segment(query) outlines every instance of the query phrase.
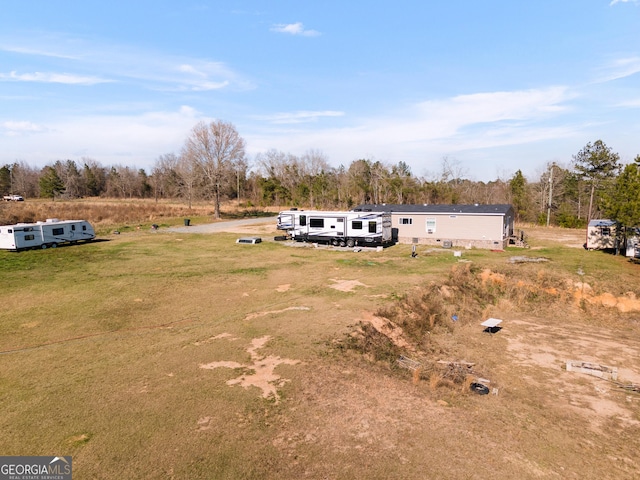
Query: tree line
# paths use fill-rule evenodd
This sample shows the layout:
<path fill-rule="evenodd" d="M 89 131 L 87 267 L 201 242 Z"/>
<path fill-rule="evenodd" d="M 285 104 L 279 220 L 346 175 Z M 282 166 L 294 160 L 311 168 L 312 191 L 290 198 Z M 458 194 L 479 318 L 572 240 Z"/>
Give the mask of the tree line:
<path fill-rule="evenodd" d="M 3 195 L 19 194 L 27 198 L 71 199 L 85 197 L 180 199 L 190 206 L 196 201 L 213 202 L 215 217 L 220 218 L 220 206 L 223 201 L 236 200 L 247 207 L 290 206 L 315 209 L 349 209 L 361 203 L 430 204 L 513 204 L 517 221 L 568 227 L 584 227 L 591 218 L 612 218 L 624 226 L 640 226 L 640 155 L 630 164 L 622 166 L 618 155 L 601 140 L 589 143 L 574 155 L 568 164 L 548 163 L 537 179 L 527 179 L 519 169 L 511 177 L 487 182 L 469 180 L 457 161 L 444 157 L 439 170 L 428 178 L 415 176 L 405 162 L 390 163 L 369 159 L 358 159 L 345 166 L 332 167 L 324 153 L 312 149 L 301 155 L 294 155 L 273 149 L 257 154 L 250 162 L 245 150 L 245 142 L 231 123 L 219 120 L 208 123 L 200 122 L 189 133 L 180 152 L 163 154 L 156 159 L 150 172 L 121 165 L 103 166 L 96 159 L 59 160 L 40 169 L 18 162 L 0 167 L 0 191 Z"/>

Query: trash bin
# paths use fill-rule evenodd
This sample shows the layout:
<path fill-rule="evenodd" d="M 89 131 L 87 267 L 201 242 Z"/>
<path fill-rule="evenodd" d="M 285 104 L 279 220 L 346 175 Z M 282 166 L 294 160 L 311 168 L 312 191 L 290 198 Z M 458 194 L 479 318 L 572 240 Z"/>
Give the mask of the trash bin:
<path fill-rule="evenodd" d="M 186 226 L 190 226 L 190 219 L 184 219 L 184 225 Z"/>

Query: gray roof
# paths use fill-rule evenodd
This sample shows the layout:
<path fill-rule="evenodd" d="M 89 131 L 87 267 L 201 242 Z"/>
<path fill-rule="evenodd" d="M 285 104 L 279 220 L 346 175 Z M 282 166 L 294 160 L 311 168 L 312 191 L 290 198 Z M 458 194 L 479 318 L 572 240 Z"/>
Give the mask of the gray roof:
<path fill-rule="evenodd" d="M 496 215 L 504 215 L 513 211 L 511 204 L 494 204 L 490 205 L 476 204 L 443 205 L 413 204 L 362 204 L 353 208 L 354 211 L 362 211 L 414 213 L 430 213 L 453 214 L 473 214 Z"/>
<path fill-rule="evenodd" d="M 615 221 L 608 219 L 594 219 L 589 222 L 588 226 L 593 227 L 602 227 L 600 226 L 609 227 L 615 225 Z"/>

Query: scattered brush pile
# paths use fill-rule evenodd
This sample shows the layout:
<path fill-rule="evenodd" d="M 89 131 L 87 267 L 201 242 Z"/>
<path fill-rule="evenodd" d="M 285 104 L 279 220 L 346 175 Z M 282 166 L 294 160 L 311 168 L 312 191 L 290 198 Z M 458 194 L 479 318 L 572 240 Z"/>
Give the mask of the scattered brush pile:
<path fill-rule="evenodd" d="M 361 321 L 342 343 L 343 348 L 356 351 L 373 361 L 380 362 L 394 369 L 400 366 L 413 370 L 414 381 L 427 378 L 433 388 L 444 386 L 454 387 L 461 386 L 463 391 L 468 391 L 474 377 L 479 375 L 469 363 L 438 361 L 454 357 L 451 341 L 444 341 L 458 326 L 473 323 L 479 323 L 497 312 L 507 309 L 511 312 L 519 312 L 557 318 L 566 318 L 570 310 L 584 320 L 598 317 L 602 318 L 602 305 L 588 305 L 576 296 L 581 287 L 561 276 L 534 265 L 505 265 L 499 273 L 467 263 L 455 265 L 444 281 L 419 287 L 397 299 L 393 304 L 381 308 L 373 314 L 373 320 Z M 398 360 L 406 357 L 417 361 L 416 365 L 400 365 Z"/>

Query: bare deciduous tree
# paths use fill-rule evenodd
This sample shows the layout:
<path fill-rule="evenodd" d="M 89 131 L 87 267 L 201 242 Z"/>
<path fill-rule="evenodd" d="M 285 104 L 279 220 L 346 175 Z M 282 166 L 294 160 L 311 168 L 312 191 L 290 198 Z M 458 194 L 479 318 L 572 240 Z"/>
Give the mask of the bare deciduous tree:
<path fill-rule="evenodd" d="M 229 182 L 230 177 L 235 179 L 234 170 L 236 163 L 245 159 L 245 142 L 231 123 L 218 120 L 208 123 L 200 122 L 193 128 L 183 147 L 183 156 L 193 162 L 202 172 L 214 196 L 214 218 L 220 218 L 220 202 L 223 186 Z"/>

